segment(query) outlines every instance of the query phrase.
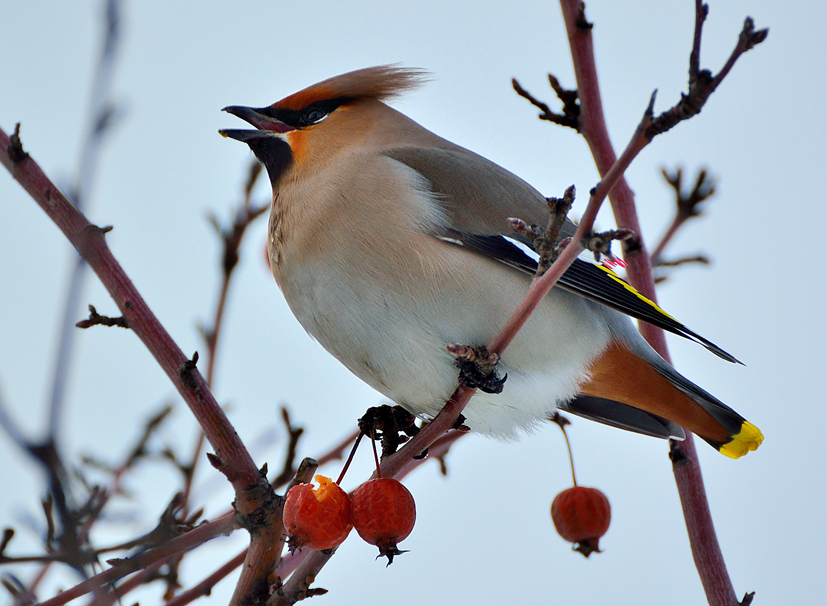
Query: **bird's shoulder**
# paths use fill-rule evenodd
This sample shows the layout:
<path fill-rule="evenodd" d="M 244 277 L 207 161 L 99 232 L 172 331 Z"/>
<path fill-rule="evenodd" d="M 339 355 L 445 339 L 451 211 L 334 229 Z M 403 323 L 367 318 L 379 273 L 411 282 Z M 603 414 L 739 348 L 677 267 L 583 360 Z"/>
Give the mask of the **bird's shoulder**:
<path fill-rule="evenodd" d="M 541 193 L 521 178 L 495 163 L 471 151 L 443 140 L 439 140 L 428 146 L 395 146 L 383 150 L 382 154 L 412 168 L 429 183 L 431 191 L 437 196 L 450 218 L 452 228 L 462 232 L 480 234 L 493 234 L 508 233 L 510 229 L 507 219 L 517 217 L 531 223 L 545 224 L 549 218 L 545 199 Z"/>

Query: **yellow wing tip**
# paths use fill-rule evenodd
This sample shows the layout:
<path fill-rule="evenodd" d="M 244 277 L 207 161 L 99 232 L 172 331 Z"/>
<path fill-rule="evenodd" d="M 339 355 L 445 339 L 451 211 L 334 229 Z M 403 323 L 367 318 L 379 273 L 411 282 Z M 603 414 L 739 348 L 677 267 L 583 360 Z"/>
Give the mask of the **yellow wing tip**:
<path fill-rule="evenodd" d="M 721 446 L 719 450 L 722 454 L 734 459 L 742 457 L 752 451 L 756 450 L 763 440 L 763 435 L 757 427 L 744 420 L 740 432 L 734 436 L 731 441 Z"/>
<path fill-rule="evenodd" d="M 611 278 L 623 286 L 627 290 L 639 299 L 654 309 L 659 313 L 674 321 L 679 323 L 678 321 L 661 308 L 658 304 L 651 300 L 641 293 L 634 287 L 619 276 L 615 272 L 601 264 L 597 264 L 594 266 L 604 271 Z"/>

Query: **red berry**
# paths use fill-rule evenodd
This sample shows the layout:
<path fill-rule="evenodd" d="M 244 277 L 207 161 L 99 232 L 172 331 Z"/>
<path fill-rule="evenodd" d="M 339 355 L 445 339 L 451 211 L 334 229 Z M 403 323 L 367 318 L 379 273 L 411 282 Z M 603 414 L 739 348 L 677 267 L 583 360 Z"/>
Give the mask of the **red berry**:
<path fill-rule="evenodd" d="M 566 540 L 576 544 L 574 549 L 587 557 L 594 551 L 599 552 L 599 540 L 608 530 L 611 519 L 611 512 L 609 500 L 599 489 L 576 486 L 562 492 L 555 497 L 551 507 L 551 515 L 557 532 Z"/>
<path fill-rule="evenodd" d="M 380 555 L 388 557 L 388 565 L 393 562 L 393 557 L 405 552 L 397 550 L 397 543 L 405 539 L 413 529 L 416 517 L 415 502 L 410 492 L 399 481 L 389 478 L 381 478 L 367 481 L 356 489 L 351 500 L 351 516 L 352 522 L 358 533 L 365 541 L 379 547 Z"/>
<path fill-rule="evenodd" d="M 350 500 L 347 494 L 332 480 L 323 476 L 315 476 L 315 480 L 319 485 L 317 489 L 311 484 L 299 484 L 290 489 L 287 495 L 284 507 L 283 520 L 285 530 L 289 537 L 291 551 L 303 547 L 316 550 L 332 549 L 344 541 L 352 528 L 350 517 Z"/>

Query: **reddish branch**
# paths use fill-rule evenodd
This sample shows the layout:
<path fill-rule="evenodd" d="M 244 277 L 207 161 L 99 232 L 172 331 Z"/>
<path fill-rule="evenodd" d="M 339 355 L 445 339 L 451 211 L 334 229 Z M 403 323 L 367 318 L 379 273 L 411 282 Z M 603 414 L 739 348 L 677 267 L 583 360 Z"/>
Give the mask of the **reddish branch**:
<path fill-rule="evenodd" d="M 110 606 L 122 600 L 127 594 L 136 589 L 160 578 L 169 577 L 170 572 L 170 567 L 178 556 L 172 556 L 153 563 L 145 567 L 117 586 L 113 586 L 108 592 L 98 591 L 98 588 L 95 589 L 96 593 L 95 598 L 86 604 L 86 606 Z M 161 570 L 165 565 L 169 568 L 167 573 L 161 573 Z"/>
<path fill-rule="evenodd" d="M 673 466 L 694 557 L 709 603 L 715 606 L 731 606 L 738 603 L 715 533 L 692 435 L 687 432 L 687 439 L 681 443 L 671 442 Z M 590 148 L 601 176 L 615 163 L 615 155 L 605 122 L 597 74 L 591 27 L 585 27 L 584 4 L 579 0 L 560 0 L 572 53 L 581 109 L 580 129 Z M 700 47 L 702 27 L 708 9 L 700 0 L 696 0 L 696 21 L 693 48 L 690 59 L 690 90 L 677 105 L 654 120 L 647 133 L 648 139 L 698 112 L 741 54 L 766 38 L 767 30 L 755 32 L 752 20 L 747 18 L 737 46 L 721 72 L 713 78 L 707 70 L 699 70 Z M 636 250 L 626 250 L 627 274 L 631 283 L 648 298 L 656 300 L 651 261 L 641 235 Z M 611 192 L 611 202 L 618 226 L 641 234 L 633 193 L 622 177 Z M 663 330 L 641 322 L 640 329 L 646 339 L 665 359 L 670 360 Z"/>
<path fill-rule="evenodd" d="M 234 504 L 242 524 L 251 531 L 253 539 L 250 555 L 258 558 L 247 571 L 259 573 L 259 580 L 270 572 L 263 569 L 264 556 L 269 556 L 281 539 L 280 511 L 275 494 L 263 474 L 259 472 L 244 445 L 211 393 L 207 384 L 196 368 L 197 354 L 192 361 L 187 358 L 154 316 L 105 243 L 104 230 L 88 222 L 48 178 L 20 144 L 19 125 L 11 138 L 0 128 L 0 161 L 63 232 L 96 273 L 118 306 L 125 320 L 154 356 L 187 403 L 215 451 L 210 460 L 232 483 L 236 496 Z M 275 565 L 278 555 L 270 561 L 270 571 Z"/>
<path fill-rule="evenodd" d="M 107 246 L 102 229 L 88 222 L 48 178 L 34 160 L 23 150 L 16 130 L 12 139 L 0 128 L 0 161 L 4 166 L 56 224 L 94 270 L 116 303 L 129 326 L 148 348 L 189 406 L 211 443 L 221 464 L 221 470 L 233 485 L 239 498 L 243 500 L 245 490 L 262 482 L 258 469 L 224 413 L 213 397 L 200 373 L 178 347 L 151 311 Z"/>
<path fill-rule="evenodd" d="M 40 584 L 46 576 L 51 566 L 52 562 L 47 562 L 41 566 L 35 576 L 26 588 L 22 591 L 14 596 L 13 606 L 28 606 L 36 602 L 36 593 Z"/>
<path fill-rule="evenodd" d="M 183 553 L 216 536 L 230 532 L 235 526 L 233 512 L 227 512 L 212 522 L 206 523 L 198 527 L 199 533 L 175 539 L 177 547 L 174 554 L 170 555 L 166 551 L 154 550 L 151 555 L 147 551 L 146 568 L 115 589 L 111 593 L 122 597 L 135 587 L 152 580 L 161 566 L 165 564 L 169 565 L 175 558 L 180 558 Z M 212 587 L 242 564 L 249 550 L 246 549 L 189 590 L 183 592 L 169 603 L 181 606 L 209 593 Z M 62 593 L 48 602 L 53 606 L 58 606 L 92 591 L 96 591 L 105 584 L 113 583 L 127 575 L 132 573 L 132 569 L 112 568 Z M 358 431 L 350 435 L 318 458 L 317 464 L 321 466 L 334 460 L 341 459 L 343 451 L 352 444 L 358 435 Z M 460 432 L 451 432 L 433 445 L 430 451 L 434 457 L 442 457 L 457 437 L 461 436 Z M 284 577 L 290 574 L 309 553 L 305 552 L 298 557 L 286 556 L 278 567 L 277 574 Z M 306 467 L 301 466 L 296 474 L 297 478 L 304 477 L 307 482 Z M 414 460 L 414 464 L 404 471 L 403 476 L 422 462 Z M 15 600 L 24 600 L 27 594 L 21 593 Z M 103 599 L 111 594 L 102 594 Z M 156 561 L 151 561 L 153 557 L 158 557 Z M 43 569 L 47 566 L 52 562 L 47 562 Z"/>
<path fill-rule="evenodd" d="M 270 486 L 260 482 L 256 489 L 261 507 L 250 511 L 256 515 L 247 518 L 246 528 L 250 531 L 253 543 L 243 556 L 250 559 L 237 585 L 233 604 L 267 590 L 267 584 L 262 582 L 277 564 L 281 554 L 283 542 L 281 522 L 281 502 Z M 209 386 L 213 388 L 216 357 L 223 317 L 231 280 L 240 257 L 240 246 L 249 225 L 268 210 L 269 205 L 254 207 L 250 204 L 253 188 L 262 168 L 260 163 L 254 162 L 251 166 L 244 192 L 244 198 L 229 228 L 223 228 L 215 217 L 209 217 L 221 239 L 223 247 L 222 262 L 222 281 L 212 326 L 203 330 L 208 353 L 206 380 Z M 206 434 L 202 431 L 197 440 L 187 472 L 184 493 L 185 505 L 188 501 L 193 480 Z M 296 443 L 302 430 L 294 431 L 290 424 L 286 409 L 282 409 L 290 438 L 290 447 L 285 464 L 292 471 L 292 464 Z"/>

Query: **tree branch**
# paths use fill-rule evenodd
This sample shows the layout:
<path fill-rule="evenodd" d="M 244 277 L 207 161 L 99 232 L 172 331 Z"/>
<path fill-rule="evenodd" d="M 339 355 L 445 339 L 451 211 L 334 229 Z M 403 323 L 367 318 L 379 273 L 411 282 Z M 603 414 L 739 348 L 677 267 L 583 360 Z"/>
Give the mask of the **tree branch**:
<path fill-rule="evenodd" d="M 19 124 L 12 138 L 0 129 L 0 161 L 57 225 L 97 274 L 115 301 L 132 330 L 146 345 L 189 406 L 215 451 L 210 460 L 231 482 L 236 493 L 235 510 L 246 522 L 258 515 L 271 519 L 268 528 L 280 527 L 280 517 L 274 518 L 279 511 L 272 507 L 276 499 L 272 488 L 256 467 L 251 457 L 196 367 L 197 355 L 188 360 L 153 314 L 106 245 L 102 230 L 88 222 L 45 175 L 35 161 L 24 151 L 19 141 Z M 254 540 L 250 551 L 255 551 L 257 539 L 267 539 L 267 533 L 251 534 Z"/>
<path fill-rule="evenodd" d="M 679 446 L 671 441 L 672 450 L 679 448 L 683 455 L 681 464 L 674 464 L 673 468 L 683 508 L 694 559 L 709 602 L 712 606 L 734 606 L 737 601 L 715 533 L 692 435 L 687 432 L 687 439 Z M 615 156 L 605 121 L 598 81 L 591 28 L 583 28 L 585 4 L 580 0 L 560 0 L 572 54 L 581 107 L 580 130 L 590 148 L 600 174 L 604 174 L 614 164 Z M 639 235 L 637 249 L 624 251 L 629 281 L 644 295 L 656 302 L 656 297 L 650 257 L 647 253 L 635 207 L 634 194 L 622 177 L 611 193 L 611 202 L 618 226 L 630 229 Z M 715 79 L 714 86 L 695 87 L 705 101 L 727 73 L 739 55 L 764 39 L 767 32 L 751 32 L 752 23 L 748 20 L 735 51 L 726 66 Z M 700 1 L 696 0 L 696 26 L 690 65 L 690 80 L 699 69 L 701 28 L 707 9 Z M 670 358 L 663 330 L 642 322 L 639 330 L 659 354 L 669 362 Z M 657 133 L 651 130 L 646 134 L 649 139 Z M 694 92 L 690 83 L 690 95 Z"/>

